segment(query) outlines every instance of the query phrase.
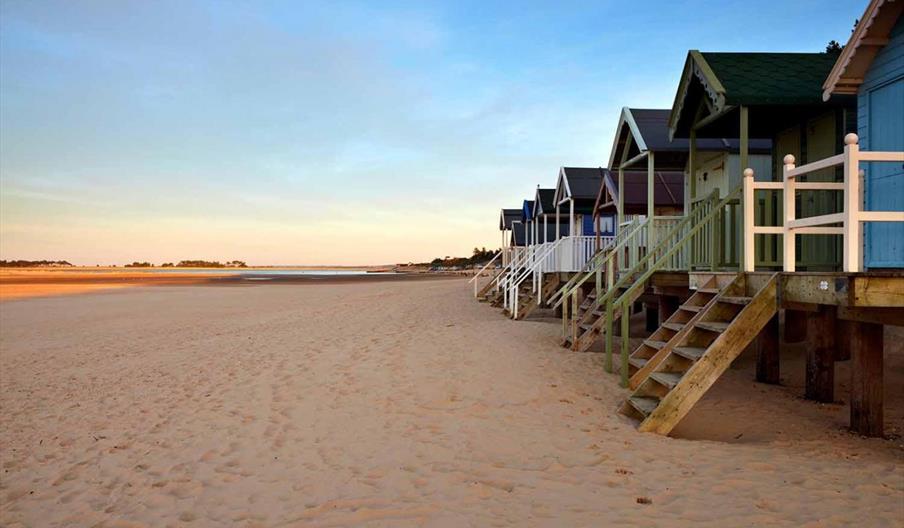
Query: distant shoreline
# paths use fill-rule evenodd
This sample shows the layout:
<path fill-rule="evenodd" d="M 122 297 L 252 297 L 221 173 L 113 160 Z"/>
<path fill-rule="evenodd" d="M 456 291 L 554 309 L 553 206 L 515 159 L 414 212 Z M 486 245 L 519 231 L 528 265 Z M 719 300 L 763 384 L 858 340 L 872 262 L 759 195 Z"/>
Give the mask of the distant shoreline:
<path fill-rule="evenodd" d="M 206 268 L 138 268 L 100 267 L 46 268 L 0 268 L 0 301 L 85 293 L 141 286 L 189 286 L 196 285 L 219 286 L 251 286 L 265 284 L 343 284 L 359 282 L 444 279 L 449 279 L 463 276 L 463 274 L 436 272 L 397 272 L 383 268 L 350 267 L 343 268 L 329 267 L 299 266 L 292 267 Z M 327 274 L 301 273 L 301 272 L 334 271 L 351 273 Z M 298 274 L 273 274 L 279 271 L 298 271 Z"/>

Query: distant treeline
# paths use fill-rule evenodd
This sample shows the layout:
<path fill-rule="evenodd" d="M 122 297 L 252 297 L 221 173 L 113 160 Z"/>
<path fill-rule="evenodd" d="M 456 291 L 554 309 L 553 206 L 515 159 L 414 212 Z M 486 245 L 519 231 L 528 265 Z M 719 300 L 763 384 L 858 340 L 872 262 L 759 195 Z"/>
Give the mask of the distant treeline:
<path fill-rule="evenodd" d="M 54 261 L 50 260 L 39 260 L 35 261 L 25 260 L 0 260 L 0 267 L 69 267 L 73 266 L 70 262 L 63 260 Z"/>
<path fill-rule="evenodd" d="M 173 267 L 206 268 L 246 268 L 247 266 L 245 262 L 237 260 L 230 261 L 223 263 L 216 261 L 194 260 L 183 260 L 175 264 L 171 262 L 163 263 L 160 267 L 168 268 Z M 155 267 L 151 262 L 136 262 L 130 264 L 126 264 L 125 267 L 130 268 L 142 268 Z"/>
<path fill-rule="evenodd" d="M 493 256 L 500 250 L 487 250 L 485 247 L 479 248 L 474 247 L 471 257 L 453 257 L 447 256 L 443 258 L 436 258 L 428 264 L 434 268 L 465 268 L 484 264 L 493 258 Z"/>

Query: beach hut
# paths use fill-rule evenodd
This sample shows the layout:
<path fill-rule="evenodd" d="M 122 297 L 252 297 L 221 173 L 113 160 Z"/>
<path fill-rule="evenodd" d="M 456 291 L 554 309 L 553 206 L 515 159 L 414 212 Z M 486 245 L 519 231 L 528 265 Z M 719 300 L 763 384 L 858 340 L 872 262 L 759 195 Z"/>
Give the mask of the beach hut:
<path fill-rule="evenodd" d="M 756 350 L 756 380 L 778 384 L 780 365 L 779 313 L 785 312 L 786 341 L 794 319 L 800 320 L 807 351 L 804 397 L 819 401 L 834 402 L 834 367 L 837 360 L 851 360 L 850 428 L 863 435 L 882 435 L 883 325 L 904 323 L 904 276 L 864 272 L 860 232 L 863 223 L 892 230 L 904 225 L 900 199 L 880 200 L 883 206 L 877 210 L 861 199 L 860 180 L 887 190 L 893 187 L 882 180 L 888 174 L 900 176 L 904 157 L 900 125 L 904 124 L 900 90 L 894 102 L 882 92 L 875 111 L 854 99 L 848 87 L 826 99 L 823 94 L 843 59 L 824 53 L 703 53 L 690 51 L 670 119 L 670 136 L 690 138 L 691 173 L 699 175 L 697 139 L 738 134 L 741 140 L 743 217 L 736 232 L 743 241 L 742 273 L 688 273 L 692 294 L 667 321 L 627 358 L 632 394 L 619 410 L 638 421 L 640 430 L 667 434 L 749 344 Z M 773 141 L 772 181 L 756 180 L 749 153 L 751 135 Z M 862 151 L 853 130 L 877 131 L 888 151 Z M 891 44 L 901 11 L 898 7 L 881 26 L 889 31 L 886 47 L 875 52 L 876 58 Z M 881 2 L 872 3 L 852 39 L 869 31 L 870 9 L 879 9 Z M 876 129 L 860 122 L 861 115 L 882 121 Z M 895 77 L 892 73 L 873 85 L 881 91 Z M 756 240 L 756 235 L 772 237 L 773 246 Z M 693 179 L 692 198 L 701 184 L 700 177 Z M 874 175 L 860 174 L 861 164 Z M 887 60 L 894 61 L 894 48 Z M 740 189 L 729 190 L 729 198 Z"/>
<path fill-rule="evenodd" d="M 792 154 L 800 164 L 838 154 L 842 151 L 844 134 L 856 131 L 856 102 L 852 96 L 839 97 L 827 102 L 822 99 L 822 84 L 834 65 L 836 56 L 828 53 L 716 53 L 692 50 L 688 53 L 669 121 L 670 138 L 687 138 L 694 177 L 690 181 L 689 193 L 692 202 L 705 196 L 715 185 L 727 192 L 739 189 L 743 168 L 752 168 L 758 181 L 779 180 L 785 154 Z M 840 269 L 840 240 L 819 234 L 805 234 L 797 240 L 798 269 L 821 270 Z M 727 166 L 721 175 L 707 174 L 707 160 L 698 147 L 703 138 L 740 137 L 738 162 Z M 794 205 L 803 216 L 836 212 L 842 207 L 835 192 L 819 191 L 798 198 Z M 781 265 L 783 249 L 774 235 L 757 236 L 759 268 L 778 270 Z M 784 208 L 777 197 L 759 193 L 761 225 L 776 226 Z M 766 167 L 751 154 L 753 138 L 772 139 L 773 153 Z M 808 181 L 837 181 L 841 171 L 829 168 L 810 175 Z M 739 246 L 740 229 L 733 229 L 726 243 L 731 247 Z"/>
<path fill-rule="evenodd" d="M 858 24 L 823 84 L 823 100 L 829 102 L 852 96 L 857 97 L 856 129 L 860 149 L 868 151 L 904 151 L 904 16 L 904 2 L 873 0 L 868 5 Z M 866 163 L 864 169 L 863 192 L 866 210 L 904 211 L 904 165 L 897 163 Z M 865 224 L 864 229 L 863 267 L 868 269 L 904 268 L 904 224 L 891 222 Z"/>

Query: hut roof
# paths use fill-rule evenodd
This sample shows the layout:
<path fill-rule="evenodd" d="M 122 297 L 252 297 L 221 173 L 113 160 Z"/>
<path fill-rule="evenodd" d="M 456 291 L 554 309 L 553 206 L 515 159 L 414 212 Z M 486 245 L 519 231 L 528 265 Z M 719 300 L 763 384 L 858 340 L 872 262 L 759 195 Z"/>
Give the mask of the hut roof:
<path fill-rule="evenodd" d="M 825 107 L 822 98 L 822 85 L 835 63 L 835 55 L 825 53 L 719 53 L 690 50 L 688 54 L 669 119 L 670 138 L 687 138 L 694 123 L 699 102 L 706 99 L 711 118 L 706 126 L 698 128 L 698 137 L 733 137 L 737 135 L 738 123 L 737 106 L 759 107 L 756 118 L 750 121 L 750 137 L 771 137 L 776 128 L 797 120 L 815 107 Z"/>
<path fill-rule="evenodd" d="M 878 52 L 886 45 L 894 27 L 904 11 L 904 2 L 896 1 L 871 0 L 851 36 L 822 86 L 823 90 L 822 96 L 824 101 L 828 101 L 832 95 L 847 94 L 856 94 Z"/>
<path fill-rule="evenodd" d="M 499 227 L 500 231 L 512 229 L 512 223 L 516 221 L 520 221 L 522 212 L 521 209 L 502 209 L 500 217 L 500 225 Z"/>
<path fill-rule="evenodd" d="M 543 214 L 555 213 L 555 204 L 554 200 L 555 196 L 555 189 L 551 188 L 548 189 L 538 188 L 536 193 L 535 200 L 534 217 Z"/>
<path fill-rule="evenodd" d="M 654 175 L 654 205 L 658 207 L 670 207 L 682 208 L 684 201 L 684 173 L 676 171 L 656 171 Z M 625 171 L 624 176 L 625 186 L 624 205 L 625 209 L 624 214 L 647 214 L 647 171 Z M 621 191 L 618 186 L 618 178 L 616 174 L 609 172 L 604 180 L 604 185 L 601 189 L 597 198 L 595 208 L 597 212 L 616 212 L 619 195 Z"/>
<path fill-rule="evenodd" d="M 572 198 L 574 202 L 574 210 L 576 214 L 592 214 L 594 204 L 607 169 L 598 168 L 561 167 L 556 188 L 553 206 L 567 198 Z M 570 206 L 565 210 L 566 214 Z"/>
<path fill-rule="evenodd" d="M 656 170 L 683 170 L 686 166 L 689 150 L 689 140 L 685 138 L 669 139 L 669 117 L 671 109 L 639 109 L 623 107 L 610 154 L 609 168 L 614 171 L 620 166 L 623 155 L 626 160 L 645 152 L 652 152 L 656 154 L 654 161 Z M 700 138 L 696 143 L 698 151 L 717 151 L 738 152 L 741 142 L 735 138 Z M 749 146 L 750 153 L 770 153 L 771 141 L 767 139 L 751 139 Z M 635 165 L 634 169 L 640 169 L 640 165 Z"/>

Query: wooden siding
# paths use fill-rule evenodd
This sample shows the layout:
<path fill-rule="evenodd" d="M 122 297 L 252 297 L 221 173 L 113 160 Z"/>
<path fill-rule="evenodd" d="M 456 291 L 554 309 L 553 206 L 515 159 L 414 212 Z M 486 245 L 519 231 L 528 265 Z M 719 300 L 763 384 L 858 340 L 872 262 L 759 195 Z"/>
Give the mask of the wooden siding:
<path fill-rule="evenodd" d="M 895 151 L 904 151 L 904 18 L 900 18 L 891 32 L 889 43 L 876 56 L 858 92 L 858 133 L 862 150 Z M 865 168 L 864 200 L 866 210 L 904 211 L 904 167 L 891 163 L 869 163 Z M 864 231 L 864 263 L 867 268 L 904 268 L 904 224 L 898 223 L 866 224 Z"/>

